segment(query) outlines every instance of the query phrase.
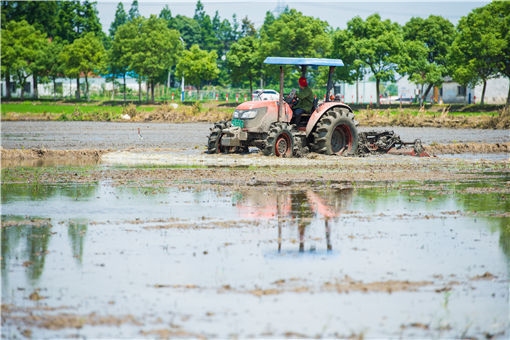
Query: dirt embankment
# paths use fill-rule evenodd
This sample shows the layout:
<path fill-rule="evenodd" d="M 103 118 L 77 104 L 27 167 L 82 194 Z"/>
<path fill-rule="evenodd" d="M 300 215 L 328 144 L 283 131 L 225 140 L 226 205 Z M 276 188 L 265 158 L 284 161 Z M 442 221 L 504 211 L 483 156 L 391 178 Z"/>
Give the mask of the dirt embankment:
<path fill-rule="evenodd" d="M 446 112 L 433 113 L 429 112 L 421 111 L 415 114 L 407 110 L 395 113 L 388 110 L 362 110 L 356 114 L 356 119 L 360 124 L 360 126 L 392 126 L 415 127 L 459 128 L 497 129 L 506 129 L 510 128 L 510 113 L 505 114 L 501 112 L 495 115 L 453 115 Z"/>
<path fill-rule="evenodd" d="M 510 153 L 510 143 L 497 143 L 493 144 L 489 143 L 455 143 L 453 144 L 436 144 L 425 146 L 425 150 L 432 155 L 451 154 L 474 153 L 481 153 L 485 154 L 490 153 Z"/>
<path fill-rule="evenodd" d="M 36 149 L 5 149 L 0 147 L 1 159 L 2 167 L 21 165 L 25 166 L 58 165 L 84 165 L 99 164 L 101 157 L 101 155 L 109 151 L 107 150 L 89 150 L 85 149 L 81 150 L 58 150 Z"/>
<path fill-rule="evenodd" d="M 360 124 L 360 126 L 392 126 L 415 127 L 464 128 L 499 129 L 506 129 L 510 128 L 510 113 L 505 114 L 501 113 L 494 115 L 453 115 L 446 112 L 432 112 L 420 111 L 418 112 L 407 109 L 401 111 L 369 109 L 356 112 L 356 119 Z M 130 121 L 141 122 L 160 122 L 173 123 L 196 122 L 215 122 L 223 120 L 231 119 L 232 114 L 232 110 L 224 110 L 213 107 L 202 107 L 195 105 L 183 109 L 181 108 L 177 109 L 169 105 L 162 105 L 153 111 L 147 112 L 141 112 L 136 110 L 136 106 L 128 107 L 123 111 L 131 117 Z"/>

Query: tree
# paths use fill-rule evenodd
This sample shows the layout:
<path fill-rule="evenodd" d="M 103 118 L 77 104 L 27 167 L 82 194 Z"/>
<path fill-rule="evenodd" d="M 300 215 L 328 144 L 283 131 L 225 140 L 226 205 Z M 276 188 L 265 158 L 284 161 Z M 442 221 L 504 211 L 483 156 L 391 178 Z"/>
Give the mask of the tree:
<path fill-rule="evenodd" d="M 498 75 L 501 70 L 501 60 L 508 42 L 504 37 L 508 37 L 508 33 L 501 30 L 501 23 L 505 23 L 505 18 L 499 18 L 491 10 L 488 6 L 475 9 L 466 16 L 460 19 L 457 28 L 457 36 L 453 42 L 450 57 L 453 68 L 453 78 L 460 83 L 467 83 L 473 86 L 480 83 L 483 83 L 481 102 L 483 105 L 485 95 L 487 80 Z M 506 18 L 507 22 L 509 16 L 507 11 Z"/>
<path fill-rule="evenodd" d="M 358 58 L 358 54 L 355 45 L 352 31 L 347 30 L 336 30 L 332 35 L 332 48 L 329 57 L 335 59 L 342 59 L 344 66 L 335 68 L 335 79 L 342 80 L 351 83 L 356 82 L 356 102 L 359 102 L 359 92 L 358 81 L 363 79 L 366 69 L 362 61 Z M 323 74 L 324 79 L 328 74 Z"/>
<path fill-rule="evenodd" d="M 200 49 L 198 45 L 193 45 L 190 49 L 183 52 L 182 55 L 177 64 L 176 71 L 178 76 L 184 76 L 190 84 L 194 85 L 197 89 L 197 97 L 203 83 L 217 78 L 219 74 L 219 70 L 216 64 L 217 55 L 215 51 L 208 52 Z"/>
<path fill-rule="evenodd" d="M 429 49 L 424 42 L 418 41 L 410 41 L 405 43 L 405 46 L 403 52 L 400 57 L 398 73 L 408 75 L 410 81 L 420 86 L 420 106 L 422 104 L 432 86 L 438 86 L 442 84 L 444 75 L 445 76 L 447 72 L 446 66 L 431 63 L 427 57 L 429 54 Z M 424 92 L 424 86 L 428 83 L 428 88 Z"/>
<path fill-rule="evenodd" d="M 399 70 L 401 74 L 407 74 L 411 81 L 422 86 L 420 102 L 426 97 L 433 86 L 441 86 L 444 78 L 448 73 L 447 62 L 447 56 L 451 45 L 455 36 L 455 27 L 450 21 L 440 16 L 431 15 L 426 19 L 415 17 L 411 18 L 403 27 L 403 31 L 405 47 L 404 51 L 409 52 L 400 54 L 402 58 L 399 64 Z M 426 91 L 423 91 L 423 85 L 427 85 Z M 419 49 L 420 53 L 416 53 Z"/>
<path fill-rule="evenodd" d="M 165 5 L 165 6 L 161 11 L 159 15 L 159 18 L 166 20 L 167 22 L 171 22 L 172 20 L 172 16 L 171 11 L 168 5 Z"/>
<path fill-rule="evenodd" d="M 5 28 L 6 24 L 11 21 L 20 21 L 25 20 L 36 29 L 50 37 L 54 37 L 56 32 L 56 17 L 59 6 L 58 2 L 52 1 L 2 1 L 1 5 L 2 7 L 1 13 L 2 17 L 1 20 L 2 28 Z"/>
<path fill-rule="evenodd" d="M 46 56 L 47 68 L 47 76 L 52 80 L 53 84 L 53 89 L 54 97 L 56 97 L 56 78 L 61 76 L 65 71 L 64 65 L 60 61 L 59 57 L 62 52 L 64 45 L 58 38 L 54 38 L 50 43 L 46 52 L 45 51 Z"/>
<path fill-rule="evenodd" d="M 119 57 L 119 65 L 126 66 L 140 77 L 147 79 L 151 86 L 151 100 L 154 101 L 154 86 L 156 81 L 174 65 L 182 49 L 179 32 L 169 29 L 165 20 L 160 19 L 153 15 L 147 19 L 145 18 L 138 18 L 120 27 L 118 33 L 121 35 L 119 39 L 115 38 L 113 46 L 116 50 Z"/>
<path fill-rule="evenodd" d="M 260 31 L 261 42 L 259 52 L 259 57 L 261 61 L 268 56 L 295 57 L 324 57 L 329 52 L 330 46 L 330 39 L 328 35 L 329 26 L 326 22 L 309 16 L 304 16 L 301 12 L 291 9 L 281 15 L 272 22 L 272 15 L 266 14 L 266 19 L 270 24 L 265 22 Z M 264 66 L 264 69 L 271 75 L 277 75 L 275 66 Z M 277 82 L 277 78 L 272 76 L 274 81 Z"/>
<path fill-rule="evenodd" d="M 200 27 L 200 44 L 199 42 L 200 47 L 204 49 L 209 51 L 215 49 L 217 42 L 215 34 L 213 30 L 213 24 L 209 15 L 205 11 L 203 6 L 200 0 L 198 0 L 196 5 L 195 12 L 193 19 L 197 22 Z"/>
<path fill-rule="evenodd" d="M 12 21 L 7 24 L 5 29 L 2 29 L 1 36 L 1 45 L 2 51 L 1 58 L 2 72 L 6 77 L 6 84 L 9 89 L 10 86 L 10 77 L 13 73 L 17 82 L 21 89 L 21 96 L 23 99 L 27 78 L 31 75 L 33 75 L 37 68 L 37 64 L 44 54 L 45 45 L 48 41 L 45 34 L 37 30 L 25 20 L 18 22 Z M 8 97 L 10 95 L 8 88 Z"/>
<path fill-rule="evenodd" d="M 60 37 L 61 39 L 70 43 L 88 33 L 93 32 L 104 41 L 106 37 L 103 31 L 99 20 L 95 2 L 85 1 L 82 3 L 79 1 L 62 1 L 58 3 L 59 7 L 56 20 L 56 36 Z"/>
<path fill-rule="evenodd" d="M 349 30 L 352 34 L 353 41 L 352 42 L 358 56 L 358 59 L 361 60 L 364 66 L 370 69 L 376 80 L 376 87 L 377 105 L 380 106 L 380 85 L 381 81 L 394 81 L 394 75 L 403 46 L 402 30 L 398 23 L 393 23 L 389 20 L 382 21 L 378 14 L 372 14 L 364 21 L 358 16 L 350 20 L 347 25 Z"/>
<path fill-rule="evenodd" d="M 80 97 L 79 80 L 82 73 L 84 74 L 86 85 L 86 92 L 87 100 L 89 97 L 89 90 L 88 75 L 94 73 L 99 73 L 104 69 L 106 53 L 103 45 L 100 39 L 92 32 L 86 34 L 83 38 L 76 39 L 72 44 L 65 46 L 61 54 L 61 59 L 65 65 L 66 74 L 77 77 L 77 99 L 81 98 Z"/>
<path fill-rule="evenodd" d="M 114 20 L 111 25 L 109 31 L 110 37 L 113 39 L 118 28 L 120 26 L 124 24 L 128 21 L 128 17 L 124 9 L 123 3 L 119 2 L 116 9 Z"/>
<path fill-rule="evenodd" d="M 132 21 L 140 17 L 140 15 L 138 7 L 138 0 L 133 0 L 129 12 L 129 20 Z"/>
<path fill-rule="evenodd" d="M 489 12 L 494 19 L 494 24 L 502 39 L 500 40 L 501 44 L 500 46 L 501 52 L 496 58 L 499 72 L 510 80 L 510 2 L 500 1 L 495 1 L 485 6 L 485 10 Z M 507 112 L 510 107 L 510 86 L 507 97 L 506 106 Z"/>
<path fill-rule="evenodd" d="M 255 24 L 251 21 L 249 20 L 247 16 L 246 16 L 242 19 L 241 24 L 241 34 L 240 32 L 241 37 L 251 36 L 255 36 L 257 32 L 255 28 Z"/>
<path fill-rule="evenodd" d="M 113 40 L 111 49 L 108 52 L 108 62 L 113 78 L 117 76 L 117 75 L 122 76 L 124 85 L 123 89 L 124 97 L 124 102 L 126 99 L 126 74 L 130 69 L 131 55 L 133 51 L 134 42 L 138 33 L 138 26 L 136 20 L 127 23 L 118 27 L 117 31 Z M 141 94 L 139 90 L 139 99 L 141 102 Z"/>
<path fill-rule="evenodd" d="M 193 19 L 182 15 L 177 15 L 172 18 L 170 13 L 165 11 L 165 7 L 160 13 L 159 17 L 165 20 L 168 28 L 173 29 L 178 31 L 183 39 L 186 47 L 190 47 L 194 44 L 199 44 L 200 40 L 200 27 L 198 23 Z"/>
<path fill-rule="evenodd" d="M 260 61 L 256 53 L 259 47 L 259 41 L 253 36 L 247 36 L 242 38 L 237 42 L 233 44 L 230 50 L 227 54 L 227 62 L 231 72 L 232 81 L 236 81 L 248 79 L 250 86 L 250 93 L 253 93 L 253 86 L 252 84 L 255 77 L 260 71 Z"/>

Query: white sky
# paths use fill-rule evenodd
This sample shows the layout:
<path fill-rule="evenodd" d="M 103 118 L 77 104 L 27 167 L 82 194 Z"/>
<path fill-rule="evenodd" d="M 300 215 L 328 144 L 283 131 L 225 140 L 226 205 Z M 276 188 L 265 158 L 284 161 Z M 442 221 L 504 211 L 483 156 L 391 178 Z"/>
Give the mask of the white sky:
<path fill-rule="evenodd" d="M 331 27 L 345 28 L 348 21 L 355 16 L 359 16 L 363 18 L 375 13 L 379 13 L 383 19 L 389 19 L 404 25 L 412 16 L 425 17 L 432 15 L 441 15 L 456 24 L 461 17 L 469 13 L 472 9 L 486 5 L 489 1 L 398 1 L 362 1 L 323 0 L 319 1 L 293 0 L 282 1 L 272 0 L 257 1 L 253 0 L 201 0 L 206 11 L 212 18 L 217 10 L 221 18 L 231 20 L 233 14 L 237 15 L 239 21 L 246 16 L 253 22 L 258 29 L 262 24 L 267 10 L 272 11 L 276 9 L 279 3 L 284 6 L 288 6 L 301 12 L 305 15 L 319 18 L 328 22 Z M 196 6 L 196 0 L 177 0 L 171 1 L 149 0 L 139 0 L 139 10 L 142 16 L 157 15 L 165 5 L 169 6 L 173 16 L 179 14 L 192 17 Z M 113 20 L 118 1 L 109 1 L 99 0 L 97 6 L 101 23 L 105 32 L 107 32 Z M 125 11 L 129 10 L 132 0 L 123 1 Z"/>

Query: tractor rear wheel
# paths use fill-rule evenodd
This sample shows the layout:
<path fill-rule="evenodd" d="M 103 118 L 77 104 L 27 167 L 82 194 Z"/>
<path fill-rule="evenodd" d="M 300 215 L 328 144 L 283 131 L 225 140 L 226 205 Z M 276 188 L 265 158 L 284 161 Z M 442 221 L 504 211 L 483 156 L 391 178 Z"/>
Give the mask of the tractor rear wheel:
<path fill-rule="evenodd" d="M 291 127 L 288 123 L 279 122 L 271 125 L 270 129 L 265 141 L 265 146 L 263 150 L 264 155 L 268 156 L 273 155 L 280 157 L 292 157 L 293 153 L 294 139 L 291 131 Z"/>
<path fill-rule="evenodd" d="M 231 127 L 231 121 L 221 121 L 214 124 L 213 128 L 209 129 L 211 130 L 208 140 L 208 153 L 212 154 L 217 153 L 231 153 L 236 151 L 236 147 L 221 146 L 221 139 L 224 133 L 223 132 L 224 129 Z"/>
<path fill-rule="evenodd" d="M 343 108 L 335 107 L 326 112 L 319 120 L 312 134 L 313 138 L 312 150 L 316 152 L 331 155 L 335 154 L 340 155 L 347 154 L 348 156 L 356 153 L 358 142 L 358 135 L 354 119 L 354 114 L 348 110 Z"/>

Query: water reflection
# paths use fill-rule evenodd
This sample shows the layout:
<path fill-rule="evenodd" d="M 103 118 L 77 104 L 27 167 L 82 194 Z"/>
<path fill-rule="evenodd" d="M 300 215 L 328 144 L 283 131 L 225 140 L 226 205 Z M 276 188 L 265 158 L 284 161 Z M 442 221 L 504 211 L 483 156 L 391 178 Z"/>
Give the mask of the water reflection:
<path fill-rule="evenodd" d="M 293 225 L 297 226 L 299 245 L 298 252 L 305 252 L 305 246 L 306 232 L 310 227 L 315 218 L 318 217 L 323 221 L 326 244 L 326 250 L 330 252 L 333 248 L 331 241 L 331 220 L 337 220 L 341 213 L 349 208 L 353 199 L 353 188 L 313 190 L 311 187 L 304 190 L 283 192 L 279 191 L 268 192 L 252 191 L 239 192 L 236 196 L 236 205 L 240 211 L 242 217 L 265 219 L 271 219 L 276 218 L 278 222 L 278 252 L 282 251 L 282 229 L 285 224 Z M 309 250 L 313 252 L 317 249 L 312 245 Z"/>
<path fill-rule="evenodd" d="M 77 262 L 81 264 L 83 255 L 84 241 L 88 226 L 87 222 L 84 220 L 74 220 L 69 222 L 68 227 L 68 235 L 71 246 L 72 253 Z"/>
<path fill-rule="evenodd" d="M 29 282 L 33 285 L 37 284 L 44 270 L 47 255 L 50 253 L 49 245 L 53 234 L 52 230 L 53 226 L 50 218 L 44 218 L 25 216 L 18 216 L 2 215 L 1 240 L 1 259 L 2 278 L 4 286 L 7 286 L 8 271 L 14 269 L 18 264 L 26 268 L 25 272 Z M 86 220 L 78 220 L 74 221 L 70 221 L 68 227 L 68 236 L 72 253 L 77 263 L 81 263 L 83 255 L 84 246 L 84 242 L 88 226 Z"/>
<path fill-rule="evenodd" d="M 18 255 L 15 249 L 20 246 L 20 242 L 24 240 L 24 249 L 22 253 L 22 265 L 27 267 L 26 273 L 30 281 L 34 284 L 39 279 L 43 271 L 46 257 L 48 253 L 48 246 L 51 236 L 51 230 L 52 226 L 50 219 L 38 218 L 24 218 L 18 217 L 2 216 L 2 223 L 1 236 L 2 244 L 1 248 L 2 258 L 2 273 L 5 273 L 9 263 L 14 262 L 18 259 Z"/>
<path fill-rule="evenodd" d="M 297 190 L 273 190 L 260 187 L 222 194 L 207 190 L 182 190 L 174 188 L 150 187 L 118 187 L 102 184 L 45 185 L 39 184 L 2 184 L 2 209 L 10 215 L 3 215 L 1 229 L 2 279 L 5 284 L 10 269 L 23 266 L 28 280 L 36 284 L 43 272 L 53 232 L 59 232 L 68 238 L 63 247 L 71 250 L 63 253 L 68 257 L 72 256 L 75 263 L 81 266 L 85 252 L 89 221 L 109 221 L 116 222 L 128 219 L 148 220 L 158 218 L 164 219 L 173 218 L 189 221 L 207 216 L 213 219 L 226 220 L 238 218 L 277 220 L 277 251 L 282 252 L 285 247 L 301 252 L 316 251 L 318 247 L 328 252 L 334 250 L 336 240 L 332 235 L 332 229 L 342 225 L 338 221 L 344 212 L 350 210 L 362 211 L 364 215 L 377 215 L 383 211 L 386 217 L 418 210 L 422 214 L 430 212 L 439 216 L 440 210 L 481 213 L 479 218 L 493 231 L 499 231 L 499 244 L 503 252 L 510 258 L 510 219 L 506 213 L 510 210 L 510 201 L 507 194 L 485 192 L 473 193 L 475 186 L 472 182 L 462 185 L 427 184 L 435 190 L 425 190 L 422 184 L 410 184 L 403 189 L 392 186 L 372 186 L 368 188 L 330 188 L 304 187 Z M 22 216 L 26 210 L 44 218 Z M 61 254 L 63 249 L 50 249 Z M 231 195 L 234 202 L 232 207 Z"/>

